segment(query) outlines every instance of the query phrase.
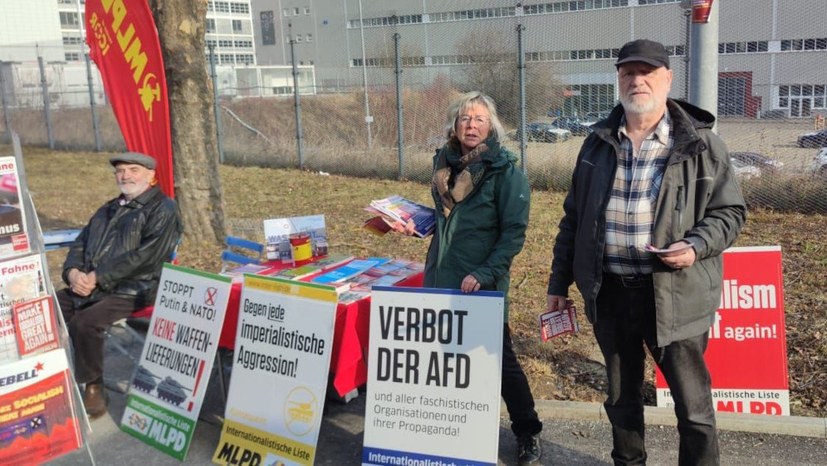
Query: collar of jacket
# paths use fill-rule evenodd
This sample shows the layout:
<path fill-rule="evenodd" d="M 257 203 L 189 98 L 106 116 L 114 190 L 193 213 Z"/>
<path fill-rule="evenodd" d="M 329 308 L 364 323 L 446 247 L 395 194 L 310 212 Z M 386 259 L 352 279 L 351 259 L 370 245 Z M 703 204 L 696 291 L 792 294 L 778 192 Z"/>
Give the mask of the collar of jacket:
<path fill-rule="evenodd" d="M 685 101 L 673 99 L 667 99 L 667 109 L 672 119 L 674 143 L 669 163 L 677 163 L 694 156 L 707 149 L 707 145 L 698 133 L 698 129 L 712 129 L 715 121 L 714 115 Z M 593 125 L 593 133 L 598 137 L 613 145 L 618 151 L 620 143 L 617 135 L 623 113 L 623 108 L 620 104 L 615 107 L 607 118 L 598 122 Z"/>
<path fill-rule="evenodd" d="M 123 206 L 128 207 L 138 208 L 143 206 L 147 204 L 151 201 L 157 196 L 162 194 L 159 186 L 157 185 L 151 187 L 147 190 L 135 198 L 123 205 Z M 115 201 L 119 200 L 123 196 L 119 196 Z"/>

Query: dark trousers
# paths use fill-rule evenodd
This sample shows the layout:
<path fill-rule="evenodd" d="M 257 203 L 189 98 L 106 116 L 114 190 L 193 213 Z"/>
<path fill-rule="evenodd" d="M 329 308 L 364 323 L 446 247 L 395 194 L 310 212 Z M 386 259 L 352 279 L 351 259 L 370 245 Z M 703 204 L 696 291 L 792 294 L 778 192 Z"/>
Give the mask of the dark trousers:
<path fill-rule="evenodd" d="M 611 422 L 614 442 L 612 456 L 616 465 L 642 464 L 646 462 L 643 392 L 645 344 L 667 381 L 674 401 L 680 439 L 679 465 L 715 465 L 719 463 L 719 453 L 710 377 L 703 355 L 708 342 L 708 332 L 698 336 L 674 342 L 664 347 L 656 346 L 654 291 L 651 281 L 645 281 L 640 287 L 629 288 L 605 275 L 597 300 L 597 318 L 594 324 L 596 338 L 604 357 L 608 379 L 608 396 L 604 406 Z"/>
<path fill-rule="evenodd" d="M 542 429 L 542 424 L 537 415 L 534 401 L 527 378 L 513 350 L 509 325 L 505 323 L 503 333 L 503 346 L 501 392 L 507 408 L 511 422 L 511 428 L 514 434 L 518 437 L 526 435 L 537 435 Z"/>
<path fill-rule="evenodd" d="M 81 307 L 76 307 L 73 293 L 68 288 L 57 291 L 56 296 L 73 345 L 75 365 L 75 377 L 78 383 L 87 383 L 101 380 L 103 375 L 103 364 L 104 332 L 113 323 L 123 318 L 129 317 L 133 312 L 142 308 L 136 305 L 135 300 L 118 297 L 105 297 L 100 300 Z"/>

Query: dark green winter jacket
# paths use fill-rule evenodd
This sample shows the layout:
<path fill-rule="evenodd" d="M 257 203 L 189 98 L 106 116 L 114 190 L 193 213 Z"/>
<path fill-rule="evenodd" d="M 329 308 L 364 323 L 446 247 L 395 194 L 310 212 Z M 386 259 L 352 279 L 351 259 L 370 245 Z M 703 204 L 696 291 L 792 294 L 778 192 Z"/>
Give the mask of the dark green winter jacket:
<path fill-rule="evenodd" d="M 484 174 L 471 193 L 462 201 L 456 204 L 447 218 L 443 215 L 443 206 L 437 193 L 433 192 L 436 209 L 436 225 L 426 258 L 424 286 L 436 288 L 459 289 L 465 276 L 472 273 L 480 284 L 480 290 L 495 290 L 503 292 L 506 297 L 504 321 L 508 319 L 508 293 L 510 281 L 510 267 L 513 259 L 522 249 L 529 217 L 530 189 L 525 175 L 516 166 L 516 156 L 500 146 L 498 142 L 490 138 L 484 142 L 490 149 L 482 154 L 479 162 L 486 165 Z M 447 145 L 441 151 L 454 150 Z M 435 165 L 439 152 L 434 159 Z"/>

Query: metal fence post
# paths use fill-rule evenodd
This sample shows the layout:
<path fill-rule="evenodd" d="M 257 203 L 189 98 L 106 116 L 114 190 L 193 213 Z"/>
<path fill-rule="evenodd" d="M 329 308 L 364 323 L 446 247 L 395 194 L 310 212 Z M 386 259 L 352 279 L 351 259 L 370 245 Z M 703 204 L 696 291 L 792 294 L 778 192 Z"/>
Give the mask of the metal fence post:
<path fill-rule="evenodd" d="M 401 180 L 404 175 L 404 152 L 403 111 L 403 98 L 401 86 L 401 77 L 402 71 L 401 56 L 399 50 L 399 43 L 401 37 L 399 33 L 394 33 L 393 37 L 394 41 L 396 86 L 397 110 L 398 153 L 399 172 L 398 176 Z"/>
<path fill-rule="evenodd" d="M 44 115 L 46 124 L 48 145 L 50 149 L 54 150 L 54 142 L 52 130 L 50 107 L 50 101 L 48 89 L 48 84 L 45 75 L 45 69 L 42 56 L 38 56 L 38 63 L 40 72 L 42 93 L 44 108 Z"/>
<path fill-rule="evenodd" d="M 294 93 L 295 116 L 296 122 L 296 134 L 299 165 L 300 169 L 304 169 L 303 136 L 301 114 L 301 103 L 299 95 L 299 90 L 298 71 L 295 56 L 295 41 L 292 35 L 292 24 L 288 22 L 288 27 L 291 31 L 290 34 L 290 49 L 292 69 Z"/>
<path fill-rule="evenodd" d="M 12 138 L 11 136 L 12 132 L 10 124 L 10 119 L 8 105 L 6 95 L 6 88 L 5 71 L 4 62 L 0 61 L 0 95 L 2 98 L 2 103 L 4 118 L 5 130 L 4 141 L 10 142 Z"/>
<path fill-rule="evenodd" d="M 88 87 L 93 130 L 95 142 L 95 152 L 101 152 L 101 143 L 98 125 L 98 119 L 96 113 L 96 106 L 94 94 L 93 76 L 92 73 L 90 55 L 87 53 L 84 54 L 87 74 L 87 83 Z"/>
<path fill-rule="evenodd" d="M 522 24 L 518 24 L 516 29 L 517 33 L 518 57 L 519 93 L 519 129 L 521 168 L 523 172 L 527 174 L 526 153 L 526 133 L 525 129 L 526 121 L 526 106 L 525 83 L 525 70 L 524 51 L 522 37 L 522 33 L 525 28 Z"/>
<path fill-rule="evenodd" d="M 225 156 L 223 146 L 223 131 L 220 110 L 220 106 L 218 88 L 218 82 L 216 68 L 216 59 L 213 44 L 208 44 L 209 55 L 210 59 L 210 75 L 213 87 L 214 111 L 216 125 L 217 147 L 219 154 L 219 162 L 223 165 Z"/>

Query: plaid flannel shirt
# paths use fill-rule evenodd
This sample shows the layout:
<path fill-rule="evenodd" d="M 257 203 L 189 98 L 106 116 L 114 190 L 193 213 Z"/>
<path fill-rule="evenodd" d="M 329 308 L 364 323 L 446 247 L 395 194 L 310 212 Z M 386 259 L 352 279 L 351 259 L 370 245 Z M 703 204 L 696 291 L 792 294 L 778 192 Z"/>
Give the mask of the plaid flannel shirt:
<path fill-rule="evenodd" d="M 604 272 L 622 275 L 632 275 L 651 274 L 654 255 L 644 250 L 644 246 L 651 243 L 655 209 L 667 159 L 674 142 L 671 132 L 672 122 L 667 111 L 651 135 L 644 140 L 638 153 L 634 153 L 632 142 L 627 135 L 624 116 L 618 130 L 621 150 L 618 154 L 618 166 L 614 183 L 606 212 L 606 240 L 604 256 Z"/>

